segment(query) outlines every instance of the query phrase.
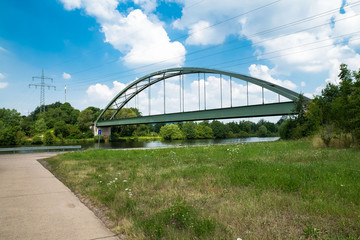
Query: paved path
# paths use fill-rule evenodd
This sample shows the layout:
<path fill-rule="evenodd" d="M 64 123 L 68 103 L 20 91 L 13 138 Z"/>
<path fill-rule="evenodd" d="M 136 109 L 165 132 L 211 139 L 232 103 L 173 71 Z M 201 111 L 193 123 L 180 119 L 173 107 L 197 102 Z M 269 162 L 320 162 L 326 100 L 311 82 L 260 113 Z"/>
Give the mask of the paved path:
<path fill-rule="evenodd" d="M 82 240 L 99 239 L 112 240 L 117 239 L 92 212 L 83 204 L 79 200 L 74 194 L 39 163 L 35 160 L 56 155 L 56 153 L 32 153 L 30 154 L 4 154 L 0 155 L 0 239 L 8 240 L 17 239 L 32 239 L 41 240 L 64 239 Z"/>

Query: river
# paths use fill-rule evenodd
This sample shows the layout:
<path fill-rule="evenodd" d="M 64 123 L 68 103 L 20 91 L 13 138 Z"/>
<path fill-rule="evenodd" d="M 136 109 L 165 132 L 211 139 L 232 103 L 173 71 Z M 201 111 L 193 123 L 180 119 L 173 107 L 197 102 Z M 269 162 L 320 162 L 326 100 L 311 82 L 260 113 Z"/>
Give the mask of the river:
<path fill-rule="evenodd" d="M 205 145 L 228 144 L 258 142 L 275 141 L 279 139 L 279 137 L 250 137 L 248 138 L 242 138 L 220 139 L 208 139 L 186 140 L 160 141 L 130 141 L 112 142 L 100 143 L 100 148 L 107 149 L 113 149 L 134 148 L 156 148 L 160 147 L 179 146 L 186 146 Z M 99 144 L 95 143 L 90 143 L 92 144 L 81 145 L 85 148 L 97 148 Z"/>
<path fill-rule="evenodd" d="M 90 143 L 75 144 L 77 145 L 81 145 L 81 149 L 85 149 L 96 148 L 100 147 L 101 149 L 125 149 L 148 148 L 156 148 L 176 146 L 186 146 L 205 145 L 228 144 L 258 142 L 275 141 L 279 139 L 279 137 L 262 137 L 264 138 L 256 137 L 251 137 L 247 138 L 242 138 L 220 139 L 213 139 L 191 140 L 184 140 L 162 141 L 159 140 L 155 141 L 128 141 L 112 142 L 100 143 L 99 147 L 97 143 L 90 142 Z M 40 150 L 34 145 L 28 146 L 14 147 L 18 150 L 15 151 L 19 153 L 24 153 L 50 151 L 55 151 L 53 150 Z M 5 150 L 5 146 L 0 148 L 0 154 L 14 152 L 13 150 L 1 151 L 1 150 Z M 15 146 L 7 146 L 12 148 Z"/>

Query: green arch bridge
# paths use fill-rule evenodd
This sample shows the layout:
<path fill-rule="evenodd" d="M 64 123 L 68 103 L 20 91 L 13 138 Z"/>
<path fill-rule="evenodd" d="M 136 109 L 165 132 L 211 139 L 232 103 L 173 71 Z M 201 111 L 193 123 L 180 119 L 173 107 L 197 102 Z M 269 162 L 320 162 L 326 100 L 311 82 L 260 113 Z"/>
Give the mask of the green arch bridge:
<path fill-rule="evenodd" d="M 113 126 L 138 124 L 172 122 L 223 119 L 237 118 L 260 117 L 294 114 L 293 110 L 295 105 L 294 102 L 299 98 L 299 94 L 293 91 L 272 83 L 252 77 L 236 73 L 203 68 L 182 67 L 184 68 L 174 68 L 158 71 L 147 75 L 130 83 L 109 102 L 98 118 L 95 123 L 95 127 L 109 127 Z M 119 118 L 117 115 L 120 111 L 132 99 L 145 90 L 148 89 L 148 101 L 149 115 L 145 116 L 130 118 Z M 195 111 L 184 111 L 184 75 L 189 74 L 198 74 L 199 100 L 199 109 Z M 205 74 L 220 75 L 220 95 L 221 107 L 216 109 L 207 109 L 206 104 L 206 91 Z M 172 78 L 179 76 L 180 93 L 179 112 L 175 113 L 165 113 L 166 98 L 165 96 L 166 86 L 166 79 Z M 163 82 L 164 94 L 164 114 L 151 115 L 151 94 L 150 87 L 159 82 Z M 247 82 L 247 105 L 243 106 L 233 106 L 232 101 L 233 95 L 232 84 L 234 78 Z M 262 87 L 262 104 L 252 105 L 248 105 L 249 94 L 248 87 L 249 83 Z M 230 83 L 230 107 L 222 107 L 223 99 L 222 76 L 228 76 Z M 279 101 L 275 103 L 265 103 L 264 98 L 264 88 L 274 93 L 278 94 Z M 203 101 L 204 107 L 200 110 L 200 76 L 204 76 L 203 91 Z M 285 102 L 280 102 L 280 95 L 290 100 Z M 311 100 L 305 97 L 305 100 Z"/>

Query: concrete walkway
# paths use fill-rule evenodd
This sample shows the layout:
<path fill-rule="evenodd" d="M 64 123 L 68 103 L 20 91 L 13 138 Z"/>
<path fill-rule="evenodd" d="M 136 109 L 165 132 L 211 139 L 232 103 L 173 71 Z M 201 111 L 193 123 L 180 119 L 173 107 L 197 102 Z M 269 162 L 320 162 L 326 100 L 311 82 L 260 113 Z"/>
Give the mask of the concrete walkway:
<path fill-rule="evenodd" d="M 0 155 L 0 239 L 8 240 L 17 239 L 34 239 L 38 240 L 43 239 L 49 240 L 56 239 L 72 239 L 77 240 L 104 239 L 108 240 L 118 239 L 104 225 L 76 196 L 37 161 L 37 159 L 45 158 L 56 155 L 56 153 L 32 153 L 30 154 L 8 154 Z"/>

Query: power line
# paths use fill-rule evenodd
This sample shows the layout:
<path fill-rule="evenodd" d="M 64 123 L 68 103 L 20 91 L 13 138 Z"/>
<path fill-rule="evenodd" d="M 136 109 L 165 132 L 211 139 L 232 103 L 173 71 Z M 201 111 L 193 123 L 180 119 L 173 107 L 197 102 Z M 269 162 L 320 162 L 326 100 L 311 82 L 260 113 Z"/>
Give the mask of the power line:
<path fill-rule="evenodd" d="M 187 62 L 191 62 L 196 60 L 201 59 L 219 54 L 237 49 L 243 48 L 251 46 L 255 46 L 265 42 L 270 41 L 294 34 L 320 27 L 326 25 L 328 25 L 328 23 L 324 24 L 323 24 L 308 28 L 291 33 L 282 35 L 280 36 L 269 39 L 264 40 L 250 44 L 245 45 L 237 47 L 238 48 L 233 48 L 225 50 L 219 52 L 206 55 L 195 59 L 187 60 Z M 121 76 L 133 76 L 133 74 L 125 75 L 123 74 L 126 72 L 131 72 L 131 70 L 127 70 L 127 71 L 111 73 L 109 74 L 103 75 L 102 78 L 108 78 L 118 74 L 119 73 L 121 73 L 120 77 Z M 346 34 L 339 36 L 333 37 L 327 39 L 332 39 L 336 38 L 343 37 L 357 33 L 358 32 L 353 32 L 355 33 Z M 358 16 L 359 15 L 355 15 L 353 16 L 352 16 L 336 20 L 336 21 L 333 22 L 337 22 L 345 20 L 354 17 Z M 107 79 L 100 82 L 108 81 L 113 80 L 115 79 Z M 145 66 L 140 66 L 141 67 L 135 68 L 138 69 L 145 68 Z M 89 80 L 88 78 L 87 80 L 77 83 L 88 82 Z M 156 63 L 147 65 L 146 66 L 153 65 L 158 64 Z M 92 79 L 97 80 L 98 80 L 98 77 Z M 191 53 L 187 55 L 191 55 L 193 53 Z M 321 40 L 320 42 L 324 41 L 325 40 Z M 312 43 L 313 44 L 317 42 Z M 79 86 L 79 85 L 80 84 L 76 85 Z"/>
<path fill-rule="evenodd" d="M 254 36 L 262 34 L 269 33 L 272 31 L 276 31 L 282 28 L 293 26 L 308 21 L 316 19 L 319 15 L 325 16 L 324 14 L 328 15 L 329 14 L 333 13 L 336 9 L 328 11 L 318 14 L 290 23 L 285 24 L 277 27 L 259 32 L 246 37 L 241 37 L 244 39 Z M 183 57 L 186 55 L 182 55 L 175 57 L 171 58 L 161 61 L 158 62 L 145 65 L 129 70 L 120 72 L 116 72 L 107 74 L 100 76 L 99 77 L 105 78 L 107 78 L 116 75 L 120 73 L 122 74 L 126 72 L 130 72 L 134 70 L 140 69 L 152 66 L 163 63 L 172 59 L 181 58 L 179 57 Z M 188 56 L 212 49 L 217 48 L 224 45 L 219 45 L 215 46 L 212 46 L 205 49 L 198 50 L 190 53 L 186 54 L 187 57 Z M 295 32 L 296 33 L 302 32 L 308 30 L 309 30 L 326 25 L 330 24 L 326 23 L 324 24 L 319 25 Z M 286 34 L 270 39 L 264 40 L 257 43 L 262 43 L 268 41 L 278 38 L 290 35 L 295 33 L 288 33 L 290 34 Z M 335 20 L 333 21 L 334 23 L 358 16 L 358 14 L 351 16 L 340 19 Z M 347 6 L 347 7 L 360 5 L 360 1 L 359 1 Z M 226 45 L 230 44 L 232 42 L 238 42 L 238 40 L 233 40 L 235 41 L 228 42 Z M 255 44 L 249 44 L 249 46 L 253 45 Z M 93 79 L 97 79 L 98 77 L 95 77 L 97 78 L 93 78 Z"/>

